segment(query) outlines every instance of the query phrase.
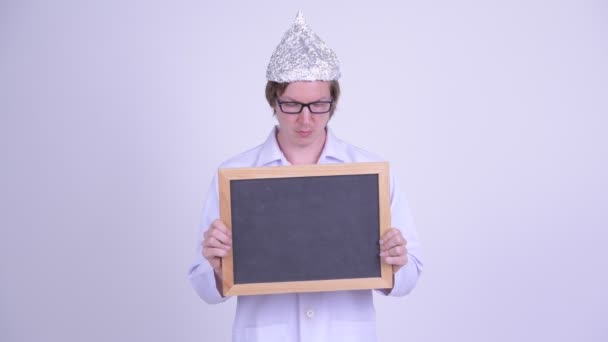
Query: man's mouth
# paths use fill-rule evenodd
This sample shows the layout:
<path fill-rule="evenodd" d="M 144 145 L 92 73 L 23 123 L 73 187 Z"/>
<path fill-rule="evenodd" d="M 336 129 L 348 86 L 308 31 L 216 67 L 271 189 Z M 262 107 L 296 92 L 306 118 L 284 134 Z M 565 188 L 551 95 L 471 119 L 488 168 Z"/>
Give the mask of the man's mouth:
<path fill-rule="evenodd" d="M 310 130 L 298 130 L 297 132 L 300 137 L 307 137 L 311 135 L 312 131 Z"/>

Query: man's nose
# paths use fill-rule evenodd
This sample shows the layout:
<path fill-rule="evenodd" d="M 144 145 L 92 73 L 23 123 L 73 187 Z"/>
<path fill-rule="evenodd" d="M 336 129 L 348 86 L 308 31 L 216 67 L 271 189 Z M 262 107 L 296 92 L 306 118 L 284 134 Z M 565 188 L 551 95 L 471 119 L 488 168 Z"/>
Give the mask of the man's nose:
<path fill-rule="evenodd" d="M 308 107 L 303 107 L 301 112 L 298 115 L 298 120 L 302 123 L 307 123 L 312 120 L 312 115 Z"/>

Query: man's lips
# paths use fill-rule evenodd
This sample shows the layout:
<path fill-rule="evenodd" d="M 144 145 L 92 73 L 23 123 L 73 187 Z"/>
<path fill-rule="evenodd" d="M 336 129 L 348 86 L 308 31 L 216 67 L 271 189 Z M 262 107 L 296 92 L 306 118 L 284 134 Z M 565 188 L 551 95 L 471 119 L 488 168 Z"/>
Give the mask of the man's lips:
<path fill-rule="evenodd" d="M 299 131 L 295 131 L 302 137 L 306 137 L 308 136 L 313 132 L 310 130 L 297 130 Z"/>

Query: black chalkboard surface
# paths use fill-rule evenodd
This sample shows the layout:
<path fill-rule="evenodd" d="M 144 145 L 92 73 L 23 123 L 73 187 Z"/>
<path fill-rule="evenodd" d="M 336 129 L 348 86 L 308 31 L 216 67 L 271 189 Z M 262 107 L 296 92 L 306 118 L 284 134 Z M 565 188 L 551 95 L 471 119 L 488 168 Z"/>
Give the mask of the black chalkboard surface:
<path fill-rule="evenodd" d="M 232 231 L 233 241 L 232 254 L 223 259 L 224 295 L 320 291 L 331 291 L 343 289 L 392 287 L 392 275 L 389 267 L 384 267 L 379 257 L 378 241 L 382 233 L 389 228 L 388 163 L 358 163 L 345 164 L 298 166 L 220 170 L 220 188 L 221 218 Z"/>

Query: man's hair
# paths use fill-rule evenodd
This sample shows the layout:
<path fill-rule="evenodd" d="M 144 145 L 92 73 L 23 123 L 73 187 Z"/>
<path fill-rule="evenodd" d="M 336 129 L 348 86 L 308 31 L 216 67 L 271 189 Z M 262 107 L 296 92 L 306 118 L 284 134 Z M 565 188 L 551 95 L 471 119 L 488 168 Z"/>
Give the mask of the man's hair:
<path fill-rule="evenodd" d="M 267 81 L 266 88 L 265 95 L 268 103 L 273 109 L 277 99 L 279 95 L 280 97 L 290 83 L 280 83 L 272 81 Z M 330 95 L 333 99 L 333 103 L 332 108 L 330 112 L 330 117 L 332 117 L 337 107 L 338 100 L 340 95 L 340 86 L 338 80 L 330 81 Z"/>

